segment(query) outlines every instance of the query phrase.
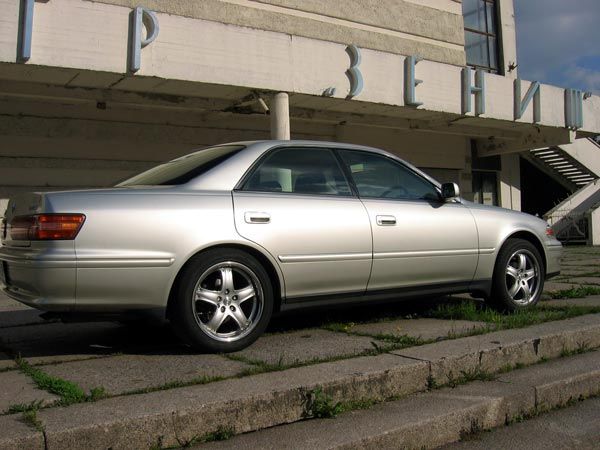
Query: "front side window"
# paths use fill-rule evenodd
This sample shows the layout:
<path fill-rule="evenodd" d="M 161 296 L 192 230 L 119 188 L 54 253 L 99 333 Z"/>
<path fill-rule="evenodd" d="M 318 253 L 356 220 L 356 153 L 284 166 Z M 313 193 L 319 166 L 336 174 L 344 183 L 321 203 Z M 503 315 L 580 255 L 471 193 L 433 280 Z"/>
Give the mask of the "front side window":
<path fill-rule="evenodd" d="M 384 156 L 360 151 L 343 150 L 339 153 L 351 174 L 357 189 L 361 197 L 389 199 L 416 200 L 439 201 L 440 197 L 438 192 L 434 185 L 398 162 Z"/>
<path fill-rule="evenodd" d="M 496 0 L 463 0 L 462 5 L 465 30 L 465 47 L 467 64 L 476 68 L 485 70 L 492 73 L 496 73 L 500 72 L 498 61 L 498 40 L 497 25 Z"/>
<path fill-rule="evenodd" d="M 287 148 L 275 150 L 267 156 L 244 184 L 242 189 L 249 191 L 293 193 L 298 194 L 329 195 L 348 196 L 352 195 L 350 188 L 332 151 L 328 149 L 310 148 Z"/>

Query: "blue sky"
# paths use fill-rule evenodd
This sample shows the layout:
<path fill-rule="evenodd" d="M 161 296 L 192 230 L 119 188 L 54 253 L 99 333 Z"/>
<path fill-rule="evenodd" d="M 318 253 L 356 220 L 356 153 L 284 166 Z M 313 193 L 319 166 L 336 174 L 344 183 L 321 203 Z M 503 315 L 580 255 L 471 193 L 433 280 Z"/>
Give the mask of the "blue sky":
<path fill-rule="evenodd" d="M 519 76 L 524 79 L 565 87 L 579 88 L 600 95 L 600 0 L 514 0 L 517 32 L 518 64 Z"/>

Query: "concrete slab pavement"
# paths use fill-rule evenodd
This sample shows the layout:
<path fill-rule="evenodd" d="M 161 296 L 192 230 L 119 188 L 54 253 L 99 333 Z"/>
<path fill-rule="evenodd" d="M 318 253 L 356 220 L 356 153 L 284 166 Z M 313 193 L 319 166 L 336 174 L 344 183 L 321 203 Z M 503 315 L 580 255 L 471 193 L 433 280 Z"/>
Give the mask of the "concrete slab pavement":
<path fill-rule="evenodd" d="M 219 355 L 199 354 L 159 355 L 125 355 L 70 362 L 43 367 L 44 372 L 52 376 L 67 380 L 75 383 L 87 392 L 96 387 L 102 387 L 110 395 L 117 395 L 140 390 L 155 388 L 169 384 L 188 383 L 195 381 L 199 384 L 204 379 L 208 380 L 218 377 L 232 377 L 251 367 L 247 364 L 229 359 Z"/>
<path fill-rule="evenodd" d="M 600 277 L 591 277 L 587 276 L 589 277 L 571 277 L 568 279 L 568 283 L 571 283 L 579 285 L 600 285 Z"/>
<path fill-rule="evenodd" d="M 20 355 L 31 364 L 45 364 L 93 358 L 118 353 L 130 353 L 134 354 L 156 352 L 167 349 L 171 352 L 181 353 L 181 346 L 168 327 L 151 327 L 135 329 L 112 322 L 91 322 L 89 323 L 55 323 L 5 328 L 0 332 L 0 343 L 4 350 L 14 355 Z"/>
<path fill-rule="evenodd" d="M 307 329 L 298 331 L 268 335 L 262 337 L 253 345 L 232 355 L 273 365 L 288 365 L 328 359 L 336 357 L 347 357 L 362 354 L 367 351 L 376 349 L 373 343 L 381 347 L 386 344 L 369 337 L 354 336 L 318 329 Z"/>
<path fill-rule="evenodd" d="M 339 401 L 343 399 L 377 398 L 382 399 L 424 390 L 427 385 L 428 368 L 426 363 L 384 354 L 378 356 L 356 358 L 211 383 L 138 395 L 111 398 L 93 403 L 82 403 L 63 408 L 53 408 L 40 411 L 37 416 L 44 425 L 47 448 L 108 448 L 147 449 L 161 441 L 163 446 L 179 445 L 224 426 L 230 426 L 237 434 L 279 424 L 297 421 L 306 417 L 307 403 L 313 390 L 319 387 L 334 396 Z"/>
<path fill-rule="evenodd" d="M 45 440 L 42 432 L 25 423 L 20 415 L 0 416 L 0 441 L 0 449 L 39 450 L 45 450 Z"/>
<path fill-rule="evenodd" d="M 58 397 L 45 391 L 38 389 L 31 378 L 18 371 L 7 371 L 0 374 L 0 414 L 7 413 L 10 406 L 21 404 L 22 405 L 30 404 L 33 402 L 39 402 L 40 407 L 51 404 L 59 399 Z"/>
<path fill-rule="evenodd" d="M 348 328 L 349 332 L 373 336 L 384 335 L 390 335 L 395 337 L 406 336 L 427 341 L 441 340 L 472 332 L 481 329 L 487 328 L 491 325 L 484 322 L 478 322 L 459 320 L 446 320 L 436 319 L 421 318 L 417 319 L 402 319 L 361 324 L 354 325 Z"/>
<path fill-rule="evenodd" d="M 436 360 L 420 360 L 422 353 L 410 358 L 388 353 L 375 356 L 354 358 L 198 385 L 143 394 L 118 397 L 65 407 L 41 410 L 37 416 L 44 426 L 47 448 L 91 447 L 96 448 L 149 448 L 160 440 L 163 446 L 180 445 L 224 426 L 237 434 L 300 420 L 309 414 L 315 390 L 319 389 L 334 402 L 347 401 L 384 400 L 426 390 L 435 372 Z M 435 354 L 434 345 L 447 352 L 457 375 L 473 369 L 491 370 L 503 368 L 508 364 L 521 364 L 540 361 L 544 357 L 558 357 L 565 351 L 576 350 L 582 338 L 594 346 L 600 346 L 600 315 L 589 315 L 562 321 L 542 324 L 519 330 L 507 330 L 491 333 L 486 341 L 475 341 L 478 336 L 440 342 L 413 349 L 420 351 L 426 347 Z M 464 414 L 452 413 L 448 420 L 460 420 L 448 429 L 453 436 L 461 431 L 464 423 L 469 423 L 479 407 L 467 402 Z M 495 399 L 484 415 L 499 421 L 507 409 L 502 401 Z M 434 425 L 430 424 L 414 432 L 421 436 Z M 449 343 L 455 346 L 449 350 Z"/>
<path fill-rule="evenodd" d="M 562 307 L 582 306 L 585 307 L 592 306 L 596 306 L 600 307 L 600 295 L 595 295 L 584 298 L 566 299 L 561 299 L 547 300 L 540 303 L 541 306 Z"/>
<path fill-rule="evenodd" d="M 586 450 L 598 449 L 600 440 L 600 397 L 583 401 L 569 407 L 559 410 L 550 412 L 531 419 L 487 432 L 470 436 L 468 440 L 441 447 L 442 450 L 481 450 L 498 449 L 529 450 L 535 448 L 541 448 L 549 450 L 575 449 Z"/>
<path fill-rule="evenodd" d="M 4 371 L 3 370 L 16 368 L 16 364 L 14 363 L 14 359 L 10 357 L 10 356 L 4 353 L 0 352 L 0 371 Z"/>
<path fill-rule="evenodd" d="M 535 393 L 545 386 L 551 386 L 552 395 L 548 396 L 553 407 L 563 406 L 565 400 L 558 394 L 566 384 L 572 386 L 571 393 L 575 399 L 580 395 L 589 395 L 588 387 L 595 381 L 595 392 L 600 393 L 596 368 L 600 362 L 600 352 L 591 353 L 562 359 L 553 363 L 553 370 L 544 371 L 545 363 L 512 372 L 493 382 L 476 382 L 463 385 L 453 389 L 447 388 L 422 394 L 416 394 L 404 399 L 376 405 L 370 409 L 353 411 L 341 415 L 334 419 L 321 419 L 294 423 L 234 437 L 230 440 L 208 444 L 198 447 L 212 449 L 287 449 L 298 448 L 298 443 L 302 441 L 302 448 L 313 449 L 388 448 L 432 448 L 455 441 L 474 431 L 502 426 L 508 420 L 539 411 L 540 407 Z M 573 373 L 568 373 L 574 367 Z"/>

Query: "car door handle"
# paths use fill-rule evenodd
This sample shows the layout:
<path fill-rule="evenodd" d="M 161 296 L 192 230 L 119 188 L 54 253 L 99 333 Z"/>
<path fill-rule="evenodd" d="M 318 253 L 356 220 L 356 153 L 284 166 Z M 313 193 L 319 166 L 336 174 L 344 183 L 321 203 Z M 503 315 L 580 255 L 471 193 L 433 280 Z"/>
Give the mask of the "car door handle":
<path fill-rule="evenodd" d="M 244 214 L 244 218 L 246 223 L 255 224 L 260 224 L 269 223 L 270 221 L 270 214 L 269 214 L 265 212 L 247 212 Z"/>
<path fill-rule="evenodd" d="M 376 218 L 377 225 L 382 226 L 391 226 L 396 225 L 396 219 L 394 216 L 388 215 L 377 215 Z"/>

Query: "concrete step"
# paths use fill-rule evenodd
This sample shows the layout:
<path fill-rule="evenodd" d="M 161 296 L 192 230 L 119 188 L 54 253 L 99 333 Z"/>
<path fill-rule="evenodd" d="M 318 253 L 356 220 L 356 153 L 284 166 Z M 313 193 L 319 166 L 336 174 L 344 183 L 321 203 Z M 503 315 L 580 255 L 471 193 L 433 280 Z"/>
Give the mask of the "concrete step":
<path fill-rule="evenodd" d="M 493 430 L 469 436 L 468 439 L 442 447 L 443 450 L 478 450 L 501 449 L 521 450 L 542 449 L 557 449 L 597 450 L 600 446 L 600 397 L 596 397 L 530 419 Z"/>
<path fill-rule="evenodd" d="M 499 331 L 482 335 L 445 341 L 372 356 L 347 359 L 197 385 L 142 394 L 115 397 L 93 402 L 40 410 L 37 415 L 39 431 L 32 427 L 23 429 L 21 415 L 0 415 L 0 448 L 33 448 L 60 449 L 81 448 L 146 449 L 153 446 L 178 446 L 220 429 L 227 429 L 239 434 L 303 420 L 310 414 L 310 403 L 319 389 L 334 402 L 381 401 L 399 398 L 453 381 L 462 374 L 477 370 L 492 373 L 517 364 L 532 364 L 545 359 L 558 358 L 566 352 L 600 347 L 600 313 L 554 322 L 550 322 L 522 329 Z M 455 417 L 439 390 L 414 402 L 429 401 L 440 407 L 446 403 L 450 418 Z M 478 417 L 480 409 L 487 410 L 487 403 L 467 403 L 473 417 Z M 420 403 L 416 403 L 412 409 L 418 412 Z"/>
<path fill-rule="evenodd" d="M 332 419 L 316 419 L 272 428 L 234 437 L 226 441 L 215 442 L 198 447 L 211 449 L 297 449 L 406 448 L 434 448 L 457 441 L 470 433 L 502 426 L 511 421 L 525 416 L 538 414 L 567 404 L 571 401 L 600 393 L 600 352 L 594 351 L 588 353 L 560 359 L 499 375 L 495 381 L 473 382 L 453 388 L 446 388 L 421 394 L 415 394 L 401 400 L 383 403 L 368 409 L 349 412 Z"/>

